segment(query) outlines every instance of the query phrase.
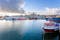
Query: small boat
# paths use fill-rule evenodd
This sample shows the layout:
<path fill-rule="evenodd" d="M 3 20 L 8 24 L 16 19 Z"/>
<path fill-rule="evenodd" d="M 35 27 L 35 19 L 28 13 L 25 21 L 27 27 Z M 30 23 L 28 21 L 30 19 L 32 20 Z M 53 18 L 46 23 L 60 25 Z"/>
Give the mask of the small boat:
<path fill-rule="evenodd" d="M 27 18 L 23 17 L 19 18 L 16 20 L 27 20 Z"/>
<path fill-rule="evenodd" d="M 0 20 L 3 20 L 5 18 L 2 16 L 0 16 Z"/>
<path fill-rule="evenodd" d="M 26 20 L 28 19 L 24 17 L 14 16 L 5 16 L 5 18 L 3 19 L 8 20 Z"/>
<path fill-rule="evenodd" d="M 29 18 L 29 20 L 37 20 L 39 18 Z"/>
<path fill-rule="evenodd" d="M 57 23 L 60 23 L 60 18 L 51 18 L 51 20 L 52 20 Z M 50 20 L 50 18 L 46 18 L 47 21 Z"/>
<path fill-rule="evenodd" d="M 45 33 L 52 33 L 60 31 L 59 30 L 59 24 L 55 23 L 51 21 L 47 21 L 49 22 L 45 22 L 44 25 L 43 30 L 44 28 Z"/>

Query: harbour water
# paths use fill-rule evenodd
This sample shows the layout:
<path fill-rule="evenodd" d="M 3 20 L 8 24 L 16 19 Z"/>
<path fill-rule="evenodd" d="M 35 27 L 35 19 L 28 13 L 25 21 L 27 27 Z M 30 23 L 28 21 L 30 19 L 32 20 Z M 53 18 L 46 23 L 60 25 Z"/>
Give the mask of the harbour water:
<path fill-rule="evenodd" d="M 44 25 L 45 20 L 19 20 L 21 21 L 15 20 L 17 21 L 13 20 L 15 21 L 4 20 L 0 20 L 0 40 L 58 40 L 59 38 L 59 34 L 58 33 L 54 34 L 56 33 L 52 34 L 54 33 L 44 33 L 43 27 Z M 53 34 L 52 35 L 52 36 L 49 35 Z"/>

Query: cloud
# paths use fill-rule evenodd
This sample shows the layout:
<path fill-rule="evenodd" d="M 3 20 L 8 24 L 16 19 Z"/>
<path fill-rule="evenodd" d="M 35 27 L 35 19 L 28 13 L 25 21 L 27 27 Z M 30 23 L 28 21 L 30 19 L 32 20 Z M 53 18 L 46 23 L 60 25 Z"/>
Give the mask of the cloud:
<path fill-rule="evenodd" d="M 60 8 L 47 8 L 46 11 L 47 13 L 52 14 L 56 14 L 56 15 L 60 14 Z"/>
<path fill-rule="evenodd" d="M 43 15 L 60 15 L 60 8 L 45 8 L 45 10 L 39 12 L 38 14 Z"/>
<path fill-rule="evenodd" d="M 20 8 L 24 8 L 25 4 L 24 0 L 20 0 L 20 2 L 18 4 L 19 8 L 18 8 L 20 11 Z"/>
<path fill-rule="evenodd" d="M 5 11 L 17 12 L 21 12 L 19 10 L 19 8 L 23 8 L 24 6 L 24 0 L 0 0 L 0 10 Z"/>

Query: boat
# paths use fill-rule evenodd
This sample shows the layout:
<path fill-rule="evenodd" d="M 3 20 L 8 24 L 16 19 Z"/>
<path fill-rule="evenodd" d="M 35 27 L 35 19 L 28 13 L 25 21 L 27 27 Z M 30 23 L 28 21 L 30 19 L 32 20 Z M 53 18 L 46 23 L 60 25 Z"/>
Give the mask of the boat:
<path fill-rule="evenodd" d="M 7 20 L 14 20 L 16 19 L 12 16 L 5 16 L 4 19 Z"/>
<path fill-rule="evenodd" d="M 0 16 L 0 20 L 3 20 L 5 18 L 2 16 Z"/>
<path fill-rule="evenodd" d="M 45 18 L 47 22 L 44 23 L 44 27 L 43 28 L 46 33 L 50 33 L 59 32 L 60 28 L 60 16 L 53 16 L 55 17 L 51 16 L 49 16 L 45 17 Z"/>
<path fill-rule="evenodd" d="M 5 18 L 3 19 L 8 20 L 27 20 L 27 18 L 18 16 L 5 16 Z"/>
<path fill-rule="evenodd" d="M 44 27 L 43 28 L 45 33 L 52 33 L 60 31 L 59 30 L 59 24 L 52 21 L 48 21 L 44 23 Z"/>
<path fill-rule="evenodd" d="M 47 17 L 45 18 L 48 22 L 48 20 L 52 20 L 57 23 L 60 23 L 60 14 L 59 16 L 53 17 Z"/>
<path fill-rule="evenodd" d="M 60 23 L 60 18 L 52 18 L 54 22 L 59 23 Z"/>
<path fill-rule="evenodd" d="M 16 20 L 27 20 L 27 18 L 23 17 L 19 17 L 21 18 L 17 18 Z"/>

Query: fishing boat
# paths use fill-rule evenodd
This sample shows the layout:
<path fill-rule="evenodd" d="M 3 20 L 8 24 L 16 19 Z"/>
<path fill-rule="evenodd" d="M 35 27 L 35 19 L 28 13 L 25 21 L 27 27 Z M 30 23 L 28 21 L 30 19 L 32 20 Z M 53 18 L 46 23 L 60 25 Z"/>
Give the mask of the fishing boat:
<path fill-rule="evenodd" d="M 57 18 L 56 20 L 54 19 L 51 20 L 50 18 L 48 21 L 44 23 L 44 27 L 43 28 L 46 34 L 47 33 L 52 33 L 60 31 L 59 30 L 59 23 L 57 23 Z"/>

